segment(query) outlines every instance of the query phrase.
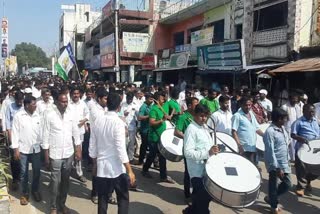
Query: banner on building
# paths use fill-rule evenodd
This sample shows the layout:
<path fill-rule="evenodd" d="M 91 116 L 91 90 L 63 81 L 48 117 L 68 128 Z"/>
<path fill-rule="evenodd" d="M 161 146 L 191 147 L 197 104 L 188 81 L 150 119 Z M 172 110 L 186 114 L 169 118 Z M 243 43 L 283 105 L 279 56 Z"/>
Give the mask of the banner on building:
<path fill-rule="evenodd" d="M 5 17 L 2 18 L 1 27 L 1 54 L 2 58 L 7 58 L 8 56 L 8 43 L 9 45 L 8 40 L 8 19 Z"/>
<path fill-rule="evenodd" d="M 115 40 L 114 33 L 111 34 L 105 37 L 100 40 L 100 54 L 103 55 L 115 52 Z"/>
<path fill-rule="evenodd" d="M 123 51 L 126 52 L 146 53 L 148 52 L 149 45 L 150 41 L 150 37 L 148 33 L 137 33 L 127 32 L 123 32 Z"/>
<path fill-rule="evenodd" d="M 189 58 L 190 54 L 187 52 L 183 52 L 185 53 L 180 53 L 172 54 L 170 57 L 169 68 L 186 68 L 188 65 Z"/>
<path fill-rule="evenodd" d="M 214 30 L 213 26 L 205 29 L 199 30 L 191 33 L 191 44 L 198 44 L 211 42 L 212 44 L 212 40 L 214 35 Z"/>
<path fill-rule="evenodd" d="M 101 59 L 101 68 L 113 67 L 115 64 L 115 54 L 113 53 L 109 53 L 105 55 L 102 55 L 100 61 Z"/>
<path fill-rule="evenodd" d="M 197 51 L 198 63 L 198 68 L 206 70 L 242 70 L 246 66 L 246 62 L 244 48 L 244 44 L 243 40 L 238 40 L 236 41 L 228 42 L 198 47 Z"/>

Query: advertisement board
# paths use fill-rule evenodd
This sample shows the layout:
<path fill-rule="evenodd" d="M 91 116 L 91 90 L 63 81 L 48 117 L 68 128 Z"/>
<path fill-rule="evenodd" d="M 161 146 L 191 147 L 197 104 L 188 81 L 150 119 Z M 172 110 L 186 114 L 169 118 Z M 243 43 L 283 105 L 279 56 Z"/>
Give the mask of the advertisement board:
<path fill-rule="evenodd" d="M 156 68 L 156 64 L 155 61 L 156 63 L 155 56 L 153 55 L 151 56 L 144 56 L 141 61 L 142 61 L 142 69 L 145 70 L 154 70 Z"/>
<path fill-rule="evenodd" d="M 137 33 L 127 32 L 123 32 L 123 51 L 126 52 L 131 52 L 144 53 L 148 52 L 149 43 L 150 41 L 150 37 L 148 33 Z"/>
<path fill-rule="evenodd" d="M 100 57 L 100 55 L 96 55 L 91 58 L 91 62 L 90 69 L 100 69 L 101 62 Z"/>
<path fill-rule="evenodd" d="M 7 58 L 8 56 L 8 43 L 9 45 L 8 40 L 8 19 L 5 17 L 2 18 L 1 27 L 1 54 L 2 58 Z"/>
<path fill-rule="evenodd" d="M 113 53 L 108 53 L 110 54 L 102 55 L 101 58 L 101 68 L 105 68 L 114 66 L 115 64 L 115 54 Z"/>
<path fill-rule="evenodd" d="M 188 65 L 189 58 L 190 54 L 187 52 L 182 52 L 184 53 L 180 53 L 172 54 L 170 57 L 169 68 L 186 68 Z"/>
<path fill-rule="evenodd" d="M 114 33 L 111 34 L 105 37 L 100 40 L 100 54 L 103 55 L 110 53 L 116 52 L 115 51 L 115 40 Z"/>

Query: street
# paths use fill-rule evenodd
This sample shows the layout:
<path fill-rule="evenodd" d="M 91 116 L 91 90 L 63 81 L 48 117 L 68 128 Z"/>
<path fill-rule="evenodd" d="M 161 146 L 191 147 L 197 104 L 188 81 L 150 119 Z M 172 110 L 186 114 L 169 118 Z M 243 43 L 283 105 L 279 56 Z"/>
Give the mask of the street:
<path fill-rule="evenodd" d="M 177 183 L 173 185 L 169 184 L 159 183 L 158 171 L 152 170 L 153 179 L 148 179 L 141 176 L 141 167 L 134 167 L 134 171 L 136 175 L 139 187 L 145 191 L 142 193 L 134 192 L 130 192 L 130 214 L 140 213 L 147 214 L 180 214 L 186 206 L 184 201 L 183 188 L 183 162 L 174 163 L 167 161 L 168 175 L 172 177 Z M 312 214 L 320 213 L 320 180 L 312 181 L 313 189 L 313 195 L 299 198 L 291 191 L 279 199 L 283 209 L 283 213 Z M 92 203 L 90 199 L 91 183 L 89 179 L 85 185 L 72 178 L 70 184 L 70 189 L 67 201 L 67 205 L 71 210 L 73 214 L 77 213 L 82 214 L 92 214 L 97 213 L 97 206 Z M 41 185 L 41 190 L 43 198 L 42 203 L 37 203 L 31 200 L 30 204 L 26 206 L 20 206 L 19 197 L 16 192 L 11 192 L 12 197 L 11 208 L 11 213 L 16 214 L 48 213 L 48 196 L 49 174 L 42 170 Z M 263 182 L 259 198 L 254 205 L 246 209 L 233 209 L 225 207 L 215 202 L 210 203 L 210 209 L 212 213 L 221 213 L 226 214 L 239 213 L 248 214 L 269 213 L 270 209 L 263 199 L 267 191 L 267 186 L 268 176 L 265 170 L 264 163 L 260 162 L 262 169 Z M 113 214 L 117 213 L 117 207 L 114 205 L 109 205 L 109 213 Z M 294 174 L 292 179 L 294 186 L 296 183 L 296 179 Z M 88 172 L 85 177 L 90 178 Z"/>

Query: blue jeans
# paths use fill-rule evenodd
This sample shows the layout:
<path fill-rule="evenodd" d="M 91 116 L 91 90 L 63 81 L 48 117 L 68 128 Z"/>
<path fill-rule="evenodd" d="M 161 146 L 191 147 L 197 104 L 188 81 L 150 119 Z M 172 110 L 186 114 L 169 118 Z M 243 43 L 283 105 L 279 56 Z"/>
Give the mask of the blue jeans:
<path fill-rule="evenodd" d="M 28 176 L 29 166 L 29 162 L 33 163 L 32 164 L 32 171 L 33 175 L 32 180 L 32 187 L 31 191 L 34 192 L 38 192 L 39 190 L 40 174 L 41 162 L 40 157 L 41 159 L 40 152 L 39 153 L 27 154 L 20 153 L 20 159 L 21 171 L 20 175 L 22 191 L 23 194 L 29 194 Z"/>
<path fill-rule="evenodd" d="M 273 209 L 277 208 L 278 202 L 278 197 L 283 194 L 287 192 L 291 187 L 292 186 L 291 181 L 290 174 L 286 173 L 285 173 L 283 178 L 280 178 L 281 182 L 278 186 L 278 182 L 277 184 L 278 179 L 277 172 L 273 170 L 269 172 L 269 196 L 270 204 Z"/>

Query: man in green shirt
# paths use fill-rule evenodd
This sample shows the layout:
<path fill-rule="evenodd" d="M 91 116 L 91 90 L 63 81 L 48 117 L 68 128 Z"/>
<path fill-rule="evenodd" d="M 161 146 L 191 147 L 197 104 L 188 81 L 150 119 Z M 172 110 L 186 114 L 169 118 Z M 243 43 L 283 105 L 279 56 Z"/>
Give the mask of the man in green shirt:
<path fill-rule="evenodd" d="M 191 97 L 186 99 L 186 102 L 188 109 L 181 115 L 179 117 L 176 124 L 174 135 L 178 137 L 183 139 L 184 138 L 184 134 L 187 128 L 194 118 L 193 116 L 195 107 L 198 105 L 199 101 L 196 97 Z M 186 160 L 184 159 L 185 166 L 184 179 L 184 189 L 185 199 L 188 204 L 191 202 L 190 185 L 190 179 L 189 172 L 188 172 Z"/>
<path fill-rule="evenodd" d="M 172 121 L 175 125 L 177 121 L 180 114 L 182 113 L 181 108 L 178 102 L 177 101 L 179 97 L 179 92 L 178 88 L 174 88 L 171 93 L 171 98 L 168 102 L 168 104 L 170 116 L 172 116 Z"/>
<path fill-rule="evenodd" d="M 139 160 L 138 165 L 142 165 L 144 161 L 146 155 L 146 151 L 148 146 L 148 133 L 150 128 L 149 125 L 149 114 L 152 106 L 153 100 L 152 94 L 150 93 L 145 93 L 145 100 L 144 104 L 140 107 L 139 111 L 138 120 L 141 121 L 140 130 L 141 139 L 141 143 L 139 155 Z"/>
<path fill-rule="evenodd" d="M 219 108 L 219 104 L 217 100 L 214 99 L 217 97 L 217 92 L 215 90 L 211 89 L 209 89 L 208 92 L 208 96 L 200 101 L 201 104 L 209 108 L 211 114 L 218 110 Z"/>
<path fill-rule="evenodd" d="M 159 158 L 160 170 L 160 182 L 175 183 L 171 178 L 167 176 L 166 159 L 159 153 L 158 146 L 160 142 L 160 137 L 162 133 L 166 130 L 166 126 L 165 121 L 169 118 L 168 113 L 163 109 L 163 105 L 165 101 L 165 92 L 156 92 L 154 95 L 154 99 L 155 103 L 152 107 L 149 114 L 149 124 L 150 126 L 148 135 L 149 147 L 149 153 L 146 161 L 143 167 L 142 175 L 148 178 L 152 178 L 148 171 L 156 156 L 158 154 Z"/>

